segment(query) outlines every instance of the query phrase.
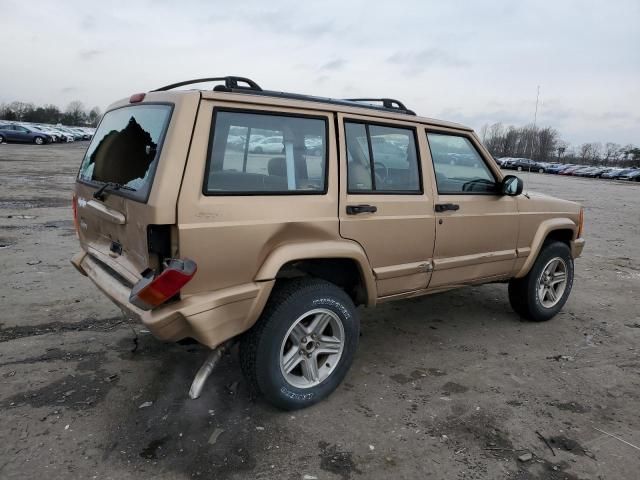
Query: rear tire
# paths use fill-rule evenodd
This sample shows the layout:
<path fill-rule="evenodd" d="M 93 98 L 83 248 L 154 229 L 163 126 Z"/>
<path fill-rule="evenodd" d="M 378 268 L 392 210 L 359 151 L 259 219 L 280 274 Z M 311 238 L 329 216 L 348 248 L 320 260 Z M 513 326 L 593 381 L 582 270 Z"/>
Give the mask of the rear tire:
<path fill-rule="evenodd" d="M 523 169 L 523 167 L 522 166 L 518 166 L 517 169 L 517 171 L 522 171 Z"/>
<path fill-rule="evenodd" d="M 562 308 L 567 300 L 572 288 L 574 273 L 574 266 L 569 247 L 564 243 L 555 241 L 544 245 L 530 271 L 525 277 L 511 280 L 508 287 L 509 299 L 513 310 L 525 319 L 538 322 L 548 320 L 555 316 Z"/>
<path fill-rule="evenodd" d="M 350 297 L 340 288 L 324 280 L 305 278 L 285 281 L 277 284 L 259 320 L 243 337 L 240 346 L 240 361 L 242 369 L 252 391 L 262 395 L 269 403 L 283 410 L 293 410 L 307 407 L 325 398 L 333 392 L 343 380 L 352 363 L 357 347 L 359 335 L 359 321 L 356 309 Z"/>
<path fill-rule="evenodd" d="M 4 143 L 5 140 L 3 136 L 4 135 L 0 135 L 0 144 Z"/>

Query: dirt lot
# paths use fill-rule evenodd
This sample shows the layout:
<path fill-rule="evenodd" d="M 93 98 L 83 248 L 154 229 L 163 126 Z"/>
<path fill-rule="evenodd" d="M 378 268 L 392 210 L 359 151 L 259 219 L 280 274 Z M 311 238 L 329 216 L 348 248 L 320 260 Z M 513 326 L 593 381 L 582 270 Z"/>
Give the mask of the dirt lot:
<path fill-rule="evenodd" d="M 574 289 L 564 312 L 547 324 L 522 323 L 509 307 L 505 285 L 488 285 L 362 310 L 362 338 L 355 364 L 343 385 L 326 401 L 306 411 L 285 414 L 249 397 L 234 352 L 226 358 L 198 401 L 187 400 L 188 384 L 207 352 L 196 345 L 165 345 L 137 327 L 139 344 L 135 353 L 132 328 L 120 318 L 118 310 L 70 266 L 69 259 L 77 249 L 70 209 L 71 187 L 85 144 L 46 146 L 0 145 L 0 263 L 2 270 L 0 329 L 0 478 L 15 478 L 209 478 L 348 479 L 352 478 L 533 479 L 633 479 L 640 470 L 640 449 L 603 433 L 609 433 L 640 447 L 640 185 L 535 174 L 523 174 L 525 186 L 585 204 L 587 248 L 577 264 Z M 524 463 L 517 458 L 530 451 L 534 458 Z"/>

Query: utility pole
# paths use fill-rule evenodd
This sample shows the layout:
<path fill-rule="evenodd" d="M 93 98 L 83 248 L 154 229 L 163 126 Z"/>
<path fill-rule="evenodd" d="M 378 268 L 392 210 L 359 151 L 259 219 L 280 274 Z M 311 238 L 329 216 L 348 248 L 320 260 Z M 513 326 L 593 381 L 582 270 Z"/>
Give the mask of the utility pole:
<path fill-rule="evenodd" d="M 534 120 L 534 129 L 535 129 L 537 122 L 537 117 L 539 98 L 540 91 L 540 87 L 538 84 L 537 89 L 537 93 L 535 109 Z"/>

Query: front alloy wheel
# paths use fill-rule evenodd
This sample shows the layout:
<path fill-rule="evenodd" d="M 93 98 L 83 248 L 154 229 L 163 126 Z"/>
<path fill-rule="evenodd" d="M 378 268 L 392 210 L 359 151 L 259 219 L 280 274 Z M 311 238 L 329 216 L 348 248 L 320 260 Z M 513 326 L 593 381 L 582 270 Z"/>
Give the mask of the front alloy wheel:
<path fill-rule="evenodd" d="M 523 277 L 510 280 L 508 290 L 510 303 L 513 308 L 520 316 L 533 321 L 545 321 L 556 315 L 565 304 L 572 289 L 574 270 L 573 260 L 569 246 L 563 242 L 553 241 L 544 244 L 528 274 Z"/>
<path fill-rule="evenodd" d="M 563 295 L 567 285 L 567 266 L 565 262 L 562 258 L 558 257 L 549 261 L 543 269 L 541 274 L 538 279 L 538 297 L 541 304 L 546 308 L 553 308 L 559 302 Z"/>

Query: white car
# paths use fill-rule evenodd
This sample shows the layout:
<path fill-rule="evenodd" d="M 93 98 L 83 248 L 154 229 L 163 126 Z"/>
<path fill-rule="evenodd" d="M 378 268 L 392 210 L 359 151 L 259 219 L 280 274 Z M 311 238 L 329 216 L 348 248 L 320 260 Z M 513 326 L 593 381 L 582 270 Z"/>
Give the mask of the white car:
<path fill-rule="evenodd" d="M 261 153 L 278 154 L 284 151 L 283 137 L 275 136 L 264 138 L 255 142 L 251 142 L 249 146 L 249 151 L 252 153 Z"/>

